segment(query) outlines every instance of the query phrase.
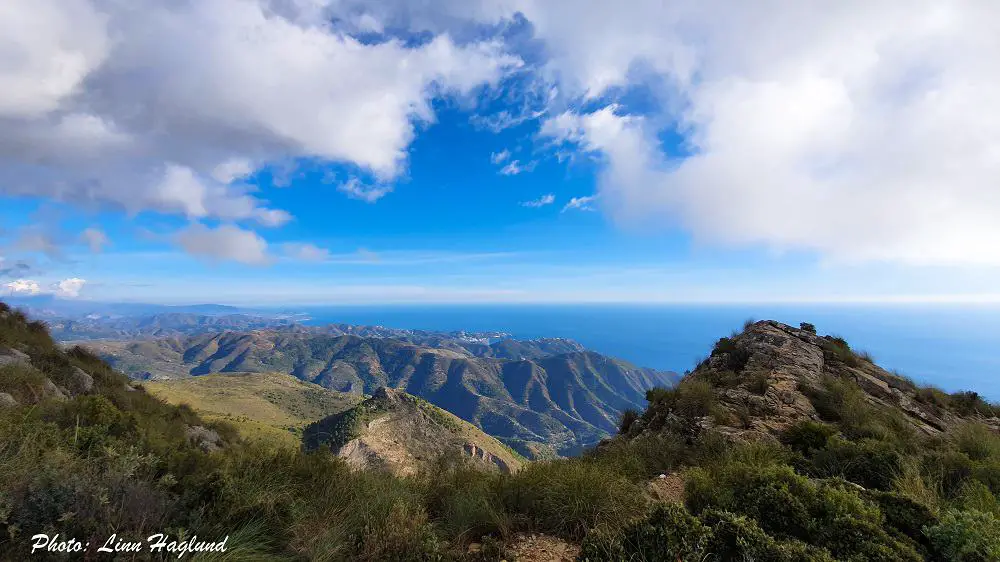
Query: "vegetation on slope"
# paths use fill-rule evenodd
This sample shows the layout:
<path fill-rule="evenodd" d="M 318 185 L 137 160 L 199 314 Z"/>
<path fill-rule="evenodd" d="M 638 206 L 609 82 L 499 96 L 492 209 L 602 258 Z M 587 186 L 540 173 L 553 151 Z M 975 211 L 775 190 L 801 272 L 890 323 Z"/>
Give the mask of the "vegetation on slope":
<path fill-rule="evenodd" d="M 300 442 L 302 429 L 315 420 L 350 409 L 363 398 L 358 395 L 334 392 L 281 373 L 245 373 L 241 374 L 217 374 L 172 380 L 153 381 L 143 384 L 147 391 L 171 404 L 187 404 L 206 420 L 227 422 L 236 427 L 242 437 L 283 444 L 297 448 Z"/>
<path fill-rule="evenodd" d="M 546 533 L 581 542 L 585 560 L 996 560 L 1000 555 L 1000 443 L 991 418 L 977 406 L 969 416 L 928 418 L 943 427 L 931 434 L 903 410 L 885 406 L 860 386 L 853 371 L 821 363 L 810 389 L 809 415 L 777 425 L 755 419 L 745 424 L 734 417 L 730 394 L 760 392 L 757 354 L 746 338 L 736 338 L 734 348 L 749 353 L 736 387 L 714 385 L 703 368 L 675 391 L 651 391 L 648 409 L 623 425 L 623 435 L 578 458 L 533 463 L 513 474 L 488 473 L 444 460 L 426 472 L 402 479 L 379 471 L 353 471 L 329 453 L 305 453 L 240 441 L 227 424 L 217 424 L 220 450 L 191 440 L 190 428 L 207 424 L 188 408 L 166 405 L 141 389 L 129 390 L 126 379 L 83 351 L 59 352 L 41 327 L 4 308 L 0 312 L 0 347 L 27 352 L 31 365 L 4 366 L 0 389 L 18 404 L 0 407 L 0 525 L 0 559 L 25 559 L 31 533 L 46 532 L 97 542 L 112 532 L 135 540 L 157 531 L 211 538 L 230 535 L 227 556 L 232 559 L 403 560 L 500 559 L 504 539 L 522 531 Z M 662 473 L 681 473 L 685 483 L 683 504 L 655 503 L 645 491 L 648 479 Z M 74 391 L 65 399 L 42 395 L 47 382 L 70 389 L 70 367 L 78 367 L 93 376 L 92 389 Z M 784 388 L 781 369 L 767 371 L 764 400 Z M 484 548 L 471 554 L 466 546 L 480 541 Z"/>

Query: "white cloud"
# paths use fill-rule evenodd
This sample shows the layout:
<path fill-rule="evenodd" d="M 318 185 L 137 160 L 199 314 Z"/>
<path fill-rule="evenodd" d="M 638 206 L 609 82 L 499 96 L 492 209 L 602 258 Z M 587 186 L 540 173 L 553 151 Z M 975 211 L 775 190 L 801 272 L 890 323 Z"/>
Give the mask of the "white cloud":
<path fill-rule="evenodd" d="M 498 165 L 506 161 L 511 155 L 510 151 L 505 149 L 500 152 L 495 152 L 491 153 L 491 162 L 496 165 Z"/>
<path fill-rule="evenodd" d="M 518 160 L 512 160 L 498 172 L 502 175 L 517 175 L 524 172 L 528 172 L 534 169 L 536 162 L 531 162 L 527 164 L 523 164 Z"/>
<path fill-rule="evenodd" d="M 233 225 L 221 225 L 215 228 L 210 228 L 198 223 L 196 223 L 174 235 L 175 242 L 190 254 L 214 261 L 230 260 L 253 265 L 260 265 L 268 263 L 267 242 L 254 232 L 242 229 Z"/>
<path fill-rule="evenodd" d="M 290 217 L 238 183 L 261 164 L 289 162 L 301 157 L 352 164 L 388 184 L 403 171 L 416 122 L 433 122 L 432 98 L 449 95 L 465 96 L 483 84 L 492 84 L 521 61 L 504 53 L 501 44 L 486 41 L 458 44 L 443 33 L 415 46 L 392 39 L 377 43 L 360 43 L 336 26 L 338 5 L 326 2 L 273 2 L 269 0 L 209 0 L 182 3 L 157 0 L 136 10 L 130 3 L 99 0 L 17 0 L 0 5 L 0 193 L 106 204 L 134 213 L 145 210 L 230 221 L 254 220 L 268 226 L 279 225 Z M 381 29 L 378 18 L 363 14 L 350 20 L 370 31 Z"/>
<path fill-rule="evenodd" d="M 64 298 L 77 298 L 86 283 L 86 280 L 78 278 L 70 278 L 58 282 L 53 287 L 53 291 L 56 296 Z"/>
<path fill-rule="evenodd" d="M 330 250 L 308 243 L 284 243 L 282 247 L 283 254 L 290 258 L 303 261 L 318 262 L 328 261 L 331 256 Z"/>
<path fill-rule="evenodd" d="M 105 245 L 109 244 L 109 240 L 106 234 L 98 228 L 90 227 L 81 232 L 80 240 L 89 247 L 91 251 L 97 253 L 102 251 Z"/>
<path fill-rule="evenodd" d="M 18 279 L 7 283 L 3 286 L 12 294 L 25 294 L 34 295 L 40 293 L 41 289 L 39 285 L 36 281 L 25 279 Z"/>
<path fill-rule="evenodd" d="M 361 200 L 372 204 L 392 191 L 392 186 L 384 184 L 378 185 L 373 185 L 365 184 L 357 178 L 352 177 L 337 186 L 337 189 L 351 198 Z"/>
<path fill-rule="evenodd" d="M 1000 58 L 1000 5 L 989 2 L 862 2 L 735 3 L 714 0 L 607 2 L 599 0 L 503 0 L 473 3 L 447 0 L 415 6 L 395 0 L 361 3 L 384 23 L 435 33 L 510 20 L 519 11 L 545 53 L 537 75 L 553 87 L 546 114 L 556 130 L 560 114 L 577 125 L 575 142 L 606 160 L 599 188 L 607 210 L 622 223 L 641 221 L 685 227 L 701 240 L 727 245 L 760 245 L 779 250 L 808 250 L 837 260 L 872 260 L 911 263 L 1000 264 L 1000 192 L 994 184 L 1000 175 L 1000 68 L 992 62 Z M 566 108 L 599 107 L 602 100 L 614 100 L 636 87 L 654 101 L 649 108 L 631 104 L 632 118 L 622 108 L 564 114 Z M 682 160 L 662 149 L 662 133 L 674 127 L 686 138 L 691 159 Z M 608 142 L 612 139 L 630 145 L 634 152 Z M 500 129 L 509 116 L 501 110 Z"/>
<path fill-rule="evenodd" d="M 537 199 L 521 202 L 521 206 L 533 208 L 539 208 L 554 203 L 556 197 L 552 194 L 545 194 Z"/>
<path fill-rule="evenodd" d="M 562 209 L 563 212 L 571 210 L 591 211 L 595 210 L 591 203 L 596 200 L 597 196 L 584 196 L 580 197 L 573 197 Z"/>
<path fill-rule="evenodd" d="M 1000 263 L 1000 193 L 994 184 L 1000 175 L 1000 68 L 990 62 L 1000 56 L 1000 38 L 993 32 L 1000 19 L 1000 6 L 984 3 L 927 4 L 921 10 L 906 2 L 883 2 L 876 7 L 858 2 L 761 6 L 709 3 L 631 4 L 625 9 L 597 3 L 578 9 L 579 18 L 554 18 L 555 6 L 536 4 L 537 17 L 528 16 L 556 54 L 549 63 L 569 87 L 589 95 L 607 94 L 611 87 L 646 83 L 657 88 L 667 110 L 642 117 L 623 115 L 621 108 L 609 107 L 589 113 L 564 113 L 546 120 L 542 132 L 599 154 L 607 161 L 599 182 L 607 210 L 623 223 L 638 221 L 681 224 L 702 240 L 729 245 L 759 244 L 780 250 L 808 249 L 835 260 L 883 260 L 910 263 Z M 682 160 L 665 155 L 658 135 L 673 119 L 686 135 L 693 156 Z"/>

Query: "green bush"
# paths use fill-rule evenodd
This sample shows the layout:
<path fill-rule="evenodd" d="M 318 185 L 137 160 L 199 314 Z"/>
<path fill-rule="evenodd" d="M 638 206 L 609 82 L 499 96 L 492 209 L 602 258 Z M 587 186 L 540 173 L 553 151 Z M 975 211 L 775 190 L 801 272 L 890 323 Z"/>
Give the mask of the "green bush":
<path fill-rule="evenodd" d="M 836 482 L 814 482 L 796 473 L 788 466 L 752 467 L 736 463 L 721 465 L 712 472 L 696 469 L 686 473 L 685 497 L 687 505 L 695 515 L 701 515 L 713 508 L 746 516 L 756 521 L 765 533 L 776 537 L 793 538 L 814 546 L 825 548 L 837 559 L 858 557 L 862 559 L 913 560 L 920 559 L 913 546 L 889 535 L 883 527 L 883 516 L 875 504 L 860 497 L 859 492 L 850 485 Z"/>
<path fill-rule="evenodd" d="M 533 463 L 502 480 L 500 494 L 505 509 L 530 529 L 572 539 L 581 539 L 589 529 L 596 527 L 619 527 L 643 513 L 646 508 L 646 500 L 642 490 L 626 478 L 613 467 L 602 463 L 571 460 L 557 460 Z"/>
<path fill-rule="evenodd" d="M 836 428 L 830 425 L 809 420 L 804 420 L 790 426 L 782 435 L 781 441 L 795 451 L 803 454 L 807 454 L 813 451 L 825 448 L 830 438 L 837 433 Z"/>
<path fill-rule="evenodd" d="M 622 413 L 618 425 L 618 434 L 626 434 L 632 426 L 632 424 L 640 418 L 640 414 L 635 408 L 627 408 Z"/>
<path fill-rule="evenodd" d="M 901 494 L 894 492 L 886 492 L 869 490 L 863 496 L 877 505 L 884 517 L 886 524 L 924 548 L 930 546 L 923 531 L 925 527 L 936 525 L 939 520 L 928 507 Z"/>
<path fill-rule="evenodd" d="M 891 489 L 895 475 L 900 472 L 904 456 L 890 444 L 883 441 L 867 439 L 852 441 L 837 437 L 832 437 L 826 447 L 812 452 L 810 460 L 811 468 L 810 472 L 819 477 L 840 477 L 868 488 L 883 490 Z"/>
<path fill-rule="evenodd" d="M 718 340 L 713 348 L 711 355 L 713 357 L 721 357 L 725 359 L 725 364 L 727 369 L 735 373 L 742 373 L 749 361 L 750 353 L 746 349 L 739 346 L 735 343 L 734 339 L 727 337 L 723 337 Z"/>
<path fill-rule="evenodd" d="M 992 458 L 1000 461 L 1000 435 L 981 423 L 971 422 L 962 425 L 952 431 L 951 435 L 957 449 L 965 454 L 974 461 L 984 461 Z"/>
<path fill-rule="evenodd" d="M 586 538 L 583 543 L 579 559 L 590 562 L 605 561 L 638 560 L 650 561 L 701 560 L 705 558 L 712 533 L 701 521 L 679 505 L 671 504 L 662 504 L 657 506 L 647 518 L 628 527 L 618 535 L 595 534 Z"/>
<path fill-rule="evenodd" d="M 956 510 L 949 510 L 942 515 L 940 522 L 936 525 L 925 528 L 925 533 L 939 557 L 943 560 L 966 562 L 981 562 L 1000 560 L 1000 521 L 994 515 L 973 510 L 964 511 Z"/>

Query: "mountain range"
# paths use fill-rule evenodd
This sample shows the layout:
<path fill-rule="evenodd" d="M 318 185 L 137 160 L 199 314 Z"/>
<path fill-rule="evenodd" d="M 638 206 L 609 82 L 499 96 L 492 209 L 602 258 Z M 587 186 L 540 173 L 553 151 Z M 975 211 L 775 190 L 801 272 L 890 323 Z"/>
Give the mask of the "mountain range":
<path fill-rule="evenodd" d="M 648 389 L 658 386 L 671 386 L 678 379 L 675 373 L 643 368 L 587 350 L 574 341 L 556 338 L 531 340 L 502 339 L 488 344 L 489 334 L 451 334 L 331 325 L 319 328 L 296 326 L 240 332 L 209 333 L 156 339 L 87 342 L 88 346 L 120 370 L 137 379 L 174 379 L 217 373 L 284 373 L 334 391 L 369 395 L 382 386 L 415 395 L 472 423 L 529 457 L 573 454 L 614 432 L 623 410 L 640 406 Z"/>

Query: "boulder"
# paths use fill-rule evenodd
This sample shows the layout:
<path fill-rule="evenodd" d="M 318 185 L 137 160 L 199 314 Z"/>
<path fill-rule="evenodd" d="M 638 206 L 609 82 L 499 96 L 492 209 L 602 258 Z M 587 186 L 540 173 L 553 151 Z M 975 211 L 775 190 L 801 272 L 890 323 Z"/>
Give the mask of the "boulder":
<path fill-rule="evenodd" d="M 78 367 L 73 366 L 71 370 L 67 382 L 68 388 L 72 394 L 82 394 L 90 392 L 92 390 L 94 383 L 92 376 Z"/>
<path fill-rule="evenodd" d="M 185 433 L 188 440 L 193 444 L 199 447 L 206 452 L 210 452 L 218 450 L 222 448 L 222 439 L 216 431 L 200 426 L 188 426 Z"/>
<path fill-rule="evenodd" d="M 27 354 L 16 349 L 8 348 L 0 348 L 0 367 L 7 365 L 17 365 L 30 366 L 31 362 L 30 358 Z"/>
<path fill-rule="evenodd" d="M 16 407 L 18 404 L 17 400 L 11 395 L 7 393 L 0 392 L 0 409 L 7 408 Z"/>
<path fill-rule="evenodd" d="M 57 400 L 66 400 L 67 398 L 66 394 L 61 390 L 50 380 L 46 378 L 43 384 L 43 398 L 49 398 Z"/>

